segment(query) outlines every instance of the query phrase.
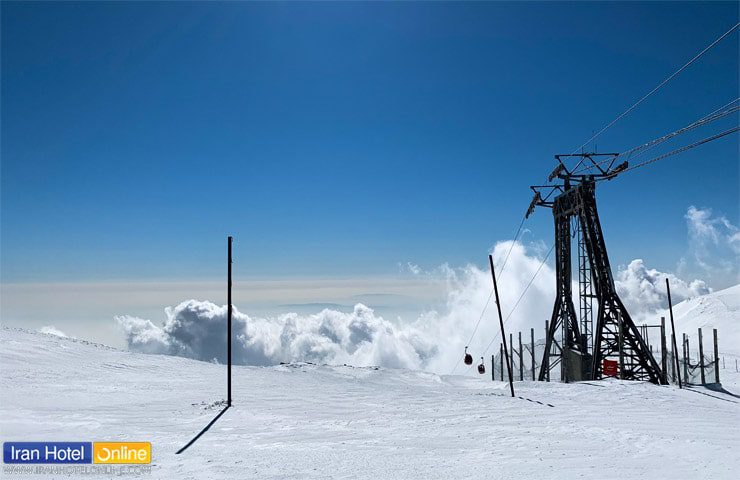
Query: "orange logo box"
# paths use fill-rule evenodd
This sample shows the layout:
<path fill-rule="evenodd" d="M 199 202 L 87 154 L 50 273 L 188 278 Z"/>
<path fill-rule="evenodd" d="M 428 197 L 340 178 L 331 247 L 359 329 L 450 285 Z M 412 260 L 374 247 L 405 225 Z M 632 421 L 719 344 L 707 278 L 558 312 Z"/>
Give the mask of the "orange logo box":
<path fill-rule="evenodd" d="M 147 464 L 151 463 L 151 442 L 94 442 L 93 447 L 93 463 L 98 464 Z"/>

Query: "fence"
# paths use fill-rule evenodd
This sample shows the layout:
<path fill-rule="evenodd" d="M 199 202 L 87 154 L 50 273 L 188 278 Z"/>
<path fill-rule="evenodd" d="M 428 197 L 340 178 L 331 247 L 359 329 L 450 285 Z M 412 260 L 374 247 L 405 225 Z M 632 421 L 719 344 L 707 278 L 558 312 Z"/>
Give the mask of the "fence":
<path fill-rule="evenodd" d="M 663 317 L 659 325 L 639 325 L 640 334 L 664 373 L 666 380 L 670 383 L 678 383 L 678 375 L 681 375 L 681 382 L 692 385 L 720 384 L 720 364 L 723 360 L 718 355 L 718 336 L 717 329 L 712 329 L 711 349 L 705 350 L 705 341 L 702 328 L 698 329 L 697 344 L 692 352 L 692 343 L 689 336 L 683 333 L 676 343 L 680 352 L 673 352 L 673 337 L 667 333 Z M 509 333 L 509 358 L 512 368 L 513 381 L 537 380 L 545 347 L 545 339 L 535 340 L 535 329 L 531 327 L 529 338 L 523 339 L 521 331 L 515 338 L 513 333 Z M 491 356 L 491 380 L 509 381 L 503 351 L 503 344 L 500 344 L 499 353 Z M 559 377 L 559 364 L 551 368 L 551 374 L 555 379 Z M 651 343 L 652 339 L 656 341 L 658 345 Z"/>

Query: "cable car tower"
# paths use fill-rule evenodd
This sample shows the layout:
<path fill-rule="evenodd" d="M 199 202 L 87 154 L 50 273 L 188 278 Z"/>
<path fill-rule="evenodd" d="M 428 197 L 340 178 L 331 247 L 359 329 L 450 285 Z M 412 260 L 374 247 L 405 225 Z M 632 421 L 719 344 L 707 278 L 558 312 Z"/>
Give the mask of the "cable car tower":
<path fill-rule="evenodd" d="M 548 178 L 548 182 L 558 179 L 554 184 L 530 186 L 534 195 L 525 217 L 532 214 L 536 206 L 552 208 L 555 228 L 556 274 L 556 298 L 546 337 L 545 349 L 538 380 L 549 380 L 551 370 L 560 363 L 561 380 L 565 382 L 602 378 L 604 360 L 618 362 L 619 378 L 665 384 L 663 373 L 644 341 L 616 291 L 596 205 L 595 186 L 598 181 L 610 180 L 629 168 L 626 161 L 614 166 L 620 154 L 615 153 L 555 155 L 558 164 Z M 572 231 L 578 238 L 579 300 L 580 306 L 578 317 L 573 302 L 571 245 Z M 578 158 L 576 166 L 568 170 L 565 161 Z M 593 303 L 596 304 L 596 328 L 592 331 Z"/>

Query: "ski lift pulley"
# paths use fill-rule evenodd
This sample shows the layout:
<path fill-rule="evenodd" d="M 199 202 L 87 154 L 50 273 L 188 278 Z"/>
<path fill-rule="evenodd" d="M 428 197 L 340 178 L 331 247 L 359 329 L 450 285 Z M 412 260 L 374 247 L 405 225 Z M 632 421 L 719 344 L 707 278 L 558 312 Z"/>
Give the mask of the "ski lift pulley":
<path fill-rule="evenodd" d="M 468 348 L 466 345 L 465 350 L 464 359 L 464 363 L 467 365 L 472 365 L 473 361 L 472 355 L 467 352 L 467 348 Z"/>

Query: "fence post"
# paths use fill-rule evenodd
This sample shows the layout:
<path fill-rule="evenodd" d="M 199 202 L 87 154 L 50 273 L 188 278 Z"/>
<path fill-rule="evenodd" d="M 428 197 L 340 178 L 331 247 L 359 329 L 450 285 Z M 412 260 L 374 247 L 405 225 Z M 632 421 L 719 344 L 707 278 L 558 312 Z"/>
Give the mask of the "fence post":
<path fill-rule="evenodd" d="M 619 369 L 620 371 L 619 376 L 620 380 L 624 378 L 624 367 L 623 344 L 623 330 L 621 314 L 617 313 L 618 322 L 619 328 L 618 335 L 619 357 Z"/>
<path fill-rule="evenodd" d="M 705 366 L 703 348 L 702 329 L 698 327 L 698 341 L 699 345 L 700 375 L 702 385 L 706 384 L 705 373 Z"/>
<path fill-rule="evenodd" d="M 504 364 L 505 360 L 503 348 L 503 344 L 501 342 L 500 345 L 500 373 L 501 381 L 504 381 Z"/>
<path fill-rule="evenodd" d="M 532 377 L 532 381 L 535 381 L 535 348 L 534 333 L 534 329 L 532 326 L 531 331 L 531 355 L 532 373 L 531 371 Z"/>
<path fill-rule="evenodd" d="M 513 333 L 510 333 L 509 345 L 511 345 L 510 355 L 510 359 L 511 371 L 509 372 L 510 378 L 511 376 L 510 380 L 513 381 L 514 359 L 514 350 L 515 352 L 513 341 Z"/>
<path fill-rule="evenodd" d="M 684 381 L 687 385 L 689 383 L 688 370 L 689 359 L 690 355 L 689 348 L 689 341 L 687 336 L 684 332 L 683 337 L 683 346 L 684 368 Z"/>
<path fill-rule="evenodd" d="M 519 348 L 519 365 L 520 381 L 523 381 L 523 353 L 522 338 L 521 331 L 518 332 Z"/>
<path fill-rule="evenodd" d="M 675 384 L 677 382 L 676 369 L 676 365 L 678 364 L 677 357 L 675 335 L 671 333 L 672 362 L 671 360 L 672 374 L 672 380 Z"/>
<path fill-rule="evenodd" d="M 492 354 L 491 359 L 491 371 L 492 381 L 495 381 L 495 356 L 496 355 Z"/>
<path fill-rule="evenodd" d="M 665 317 L 661 317 L 661 351 L 662 369 L 664 380 L 666 384 L 668 383 L 667 360 L 666 332 L 665 325 Z"/>
<path fill-rule="evenodd" d="M 715 381 L 718 385 L 720 382 L 719 368 L 718 345 L 718 340 L 717 329 L 713 329 L 714 354 L 715 372 Z"/>
<path fill-rule="evenodd" d="M 545 334 L 547 337 L 547 335 L 549 331 L 549 320 L 545 320 Z M 546 372 L 546 382 L 550 382 L 550 369 L 548 368 Z M 545 351 L 544 355 L 548 356 L 547 362 L 549 367 L 549 351 Z M 737 360 L 736 363 L 737 365 Z"/>

